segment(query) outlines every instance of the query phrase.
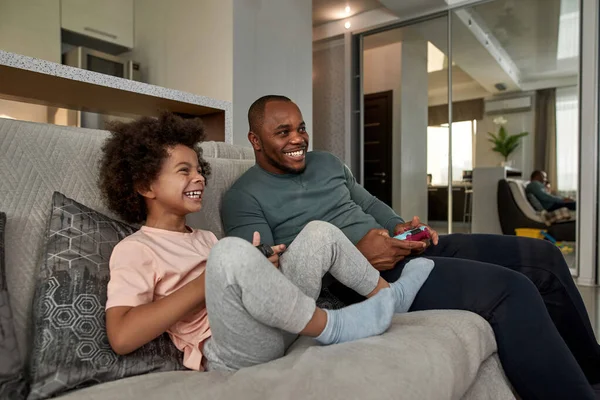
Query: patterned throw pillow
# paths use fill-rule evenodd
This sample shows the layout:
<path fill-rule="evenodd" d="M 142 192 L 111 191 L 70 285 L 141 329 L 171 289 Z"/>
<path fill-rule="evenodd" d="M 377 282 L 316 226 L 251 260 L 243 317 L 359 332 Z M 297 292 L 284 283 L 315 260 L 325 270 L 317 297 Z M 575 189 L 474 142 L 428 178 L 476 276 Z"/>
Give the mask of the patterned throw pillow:
<path fill-rule="evenodd" d="M 26 383 L 24 378 L 22 361 L 18 349 L 15 337 L 11 310 L 6 280 L 6 274 L 4 254 L 4 235 L 6 220 L 6 215 L 0 212 L 0 399 L 9 399 L 13 400 L 24 399 L 26 395 Z"/>
<path fill-rule="evenodd" d="M 106 334 L 105 320 L 106 287 L 109 280 L 109 259 L 115 244 L 135 231 L 133 227 L 113 220 L 66 197 L 60 193 L 54 192 L 52 210 L 46 234 L 46 248 L 34 297 L 33 309 L 34 343 L 29 367 L 31 385 L 30 400 L 52 397 L 70 390 L 131 376 L 160 371 L 183 370 L 182 355 L 165 334 L 128 356 L 119 356 L 112 351 Z"/>

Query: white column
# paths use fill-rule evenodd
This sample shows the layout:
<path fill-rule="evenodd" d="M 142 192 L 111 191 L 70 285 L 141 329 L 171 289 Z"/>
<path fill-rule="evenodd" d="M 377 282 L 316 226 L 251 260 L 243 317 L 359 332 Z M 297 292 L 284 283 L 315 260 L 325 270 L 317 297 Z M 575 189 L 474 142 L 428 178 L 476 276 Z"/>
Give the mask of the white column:
<path fill-rule="evenodd" d="M 598 217 L 599 213 L 598 194 L 599 161 L 598 156 L 598 73 L 598 20 L 599 8 L 597 0 L 583 0 L 581 13 L 582 23 L 581 63 L 580 90 L 581 120 L 580 127 L 579 184 L 578 209 L 577 211 L 578 283 L 584 285 L 596 285 L 598 270 L 598 249 L 600 244 L 598 234 Z"/>
<path fill-rule="evenodd" d="M 312 7 L 311 1 L 301 0 L 234 0 L 233 7 L 234 20 L 233 32 L 233 144 L 250 146 L 247 139 L 248 128 L 247 110 L 254 101 L 264 95 L 271 94 L 286 95 L 297 103 L 301 110 L 307 126 L 307 131 L 312 134 Z"/>
<path fill-rule="evenodd" d="M 427 40 L 407 40 L 402 43 L 401 68 L 401 80 L 399 96 L 394 95 L 394 100 L 399 99 L 399 103 L 394 103 L 394 108 L 399 108 L 399 112 L 394 112 L 394 117 L 398 117 L 400 127 L 399 131 L 394 131 L 393 144 L 393 159 L 392 163 L 393 173 L 393 208 L 404 218 L 408 220 L 416 215 L 427 221 L 427 185 L 426 181 L 427 169 L 427 136 L 428 114 L 428 83 L 427 60 Z"/>

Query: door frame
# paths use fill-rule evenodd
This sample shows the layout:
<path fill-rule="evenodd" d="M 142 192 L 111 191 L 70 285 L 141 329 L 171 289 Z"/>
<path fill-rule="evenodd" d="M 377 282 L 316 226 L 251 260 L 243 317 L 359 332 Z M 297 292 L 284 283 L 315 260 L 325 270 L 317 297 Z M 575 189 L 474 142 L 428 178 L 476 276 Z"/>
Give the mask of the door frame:
<path fill-rule="evenodd" d="M 378 92 L 363 95 L 363 106 L 362 111 L 364 115 L 364 104 L 368 98 L 372 99 L 383 98 L 387 99 L 387 122 L 389 129 L 389 139 L 387 151 L 387 161 L 386 166 L 387 170 L 385 171 L 386 177 L 390 183 L 390 202 L 389 206 L 392 207 L 393 199 L 392 159 L 393 153 L 393 135 L 394 131 L 393 126 L 393 112 L 394 108 L 393 103 L 393 90 L 386 91 Z M 366 182 L 364 176 L 364 147 L 365 143 L 364 138 L 364 116 L 362 122 L 362 155 L 361 159 L 362 183 L 364 187 Z"/>

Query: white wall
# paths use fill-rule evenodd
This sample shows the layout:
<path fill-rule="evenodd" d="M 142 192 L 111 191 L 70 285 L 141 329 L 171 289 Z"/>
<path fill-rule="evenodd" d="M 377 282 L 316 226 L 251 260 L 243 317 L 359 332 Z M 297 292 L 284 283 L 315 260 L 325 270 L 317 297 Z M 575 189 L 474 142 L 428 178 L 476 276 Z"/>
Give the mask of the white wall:
<path fill-rule="evenodd" d="M 134 16 L 135 24 L 133 57 L 141 63 L 144 82 L 156 85 L 188 92 L 221 100 L 233 101 L 233 0 L 172 0 L 168 1 L 158 0 L 134 0 Z"/>
<path fill-rule="evenodd" d="M 6 117 L 14 119 L 27 121 L 44 123 L 48 122 L 48 107 L 44 106 L 19 102 L 0 99 L 0 118 L 6 118 Z"/>
<path fill-rule="evenodd" d="M 287 96 L 297 103 L 303 114 L 309 134 L 312 134 L 312 1 L 302 0 L 233 0 L 233 122 L 233 144 L 249 146 L 247 135 L 248 130 L 247 111 L 251 104 L 261 96 L 269 94 L 278 94 Z"/>
<path fill-rule="evenodd" d="M 428 102 L 427 41 L 408 41 L 403 43 L 396 43 L 364 51 L 363 61 L 364 75 L 364 94 L 393 90 L 392 185 L 392 206 L 397 213 L 407 218 L 417 215 L 427 221 L 427 187 L 426 183 L 427 165 L 427 124 Z"/>
<path fill-rule="evenodd" d="M 349 160 L 350 154 L 346 154 L 346 135 L 351 133 L 346 130 L 345 119 L 345 43 L 343 38 L 315 45 L 313 50 L 313 124 L 312 141 L 314 149 L 331 152 L 343 161 Z"/>
<path fill-rule="evenodd" d="M 396 197 L 400 196 L 400 211 L 406 220 L 418 215 L 423 221 L 428 221 L 428 193 L 426 176 L 427 172 L 427 137 L 428 115 L 428 83 L 427 60 L 427 40 L 412 40 L 403 42 L 402 55 L 402 82 L 401 101 L 399 105 L 401 109 L 400 121 L 401 129 L 400 159 L 398 160 L 401 164 L 400 190 L 395 190 Z"/>

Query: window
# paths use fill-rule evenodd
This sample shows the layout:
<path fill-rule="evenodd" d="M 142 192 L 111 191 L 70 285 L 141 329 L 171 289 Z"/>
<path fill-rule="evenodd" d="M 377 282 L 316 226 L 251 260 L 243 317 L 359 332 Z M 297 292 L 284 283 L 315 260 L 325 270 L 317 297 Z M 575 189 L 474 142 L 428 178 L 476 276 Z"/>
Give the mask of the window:
<path fill-rule="evenodd" d="M 576 57 L 579 55 L 579 41 L 580 37 L 579 28 L 580 23 L 579 6 L 579 0 L 561 0 L 558 36 L 557 60 L 561 60 Z"/>
<path fill-rule="evenodd" d="M 440 126 L 429 126 L 427 132 L 427 173 L 432 175 L 431 185 L 448 185 L 448 124 Z M 462 174 L 464 170 L 472 170 L 473 166 L 473 136 L 476 126 L 476 120 L 468 121 L 456 122 L 452 124 L 452 149 L 453 153 L 452 164 L 453 181 L 462 180 Z"/>
<path fill-rule="evenodd" d="M 577 87 L 567 87 L 556 89 L 556 152 L 557 162 L 556 166 L 557 176 L 556 189 L 560 192 L 572 192 L 577 190 L 578 180 L 578 151 L 579 115 L 578 94 Z"/>

